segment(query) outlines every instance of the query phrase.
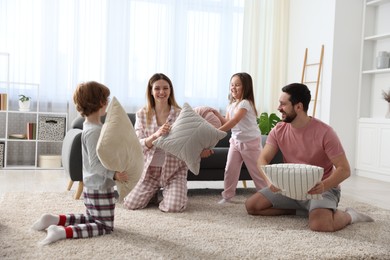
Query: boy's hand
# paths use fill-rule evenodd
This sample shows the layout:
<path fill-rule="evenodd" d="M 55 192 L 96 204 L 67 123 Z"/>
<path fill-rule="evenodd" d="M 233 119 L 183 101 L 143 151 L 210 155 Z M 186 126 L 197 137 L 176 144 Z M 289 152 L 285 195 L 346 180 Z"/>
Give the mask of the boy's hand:
<path fill-rule="evenodd" d="M 126 182 L 128 180 L 128 176 L 126 172 L 115 172 L 114 175 L 114 180 L 120 181 L 122 182 Z"/>

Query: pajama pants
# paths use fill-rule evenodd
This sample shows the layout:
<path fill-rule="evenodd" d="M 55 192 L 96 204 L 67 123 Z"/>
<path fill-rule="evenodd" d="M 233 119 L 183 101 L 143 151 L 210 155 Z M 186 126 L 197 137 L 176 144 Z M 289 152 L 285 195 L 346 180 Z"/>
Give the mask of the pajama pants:
<path fill-rule="evenodd" d="M 124 206 L 128 209 L 132 210 L 144 208 L 146 207 L 153 196 L 162 186 L 163 190 L 163 199 L 159 205 L 159 209 L 164 212 L 180 212 L 184 211 L 187 205 L 187 167 L 179 168 L 169 179 L 165 180 L 162 175 L 162 167 L 149 166 L 144 178 L 140 180 L 134 188 L 124 200 Z"/>
<path fill-rule="evenodd" d="M 73 230 L 73 238 L 82 238 L 98 236 L 111 233 L 114 227 L 114 217 L 115 203 L 114 188 L 102 191 L 96 190 L 90 190 L 84 187 L 83 197 L 84 195 L 84 203 L 86 207 L 86 214 L 76 214 L 60 215 L 60 221 L 59 225 L 62 225 Z"/>
<path fill-rule="evenodd" d="M 248 142 L 240 142 L 231 137 L 230 143 L 225 170 L 224 181 L 224 190 L 222 193 L 222 197 L 225 199 L 229 199 L 235 196 L 237 184 L 239 179 L 242 163 L 244 162 L 253 181 L 257 190 L 259 190 L 264 187 L 266 187 L 266 183 L 260 176 L 259 170 L 257 167 L 257 161 L 259 157 L 260 153 L 262 149 L 261 142 L 261 137 Z"/>

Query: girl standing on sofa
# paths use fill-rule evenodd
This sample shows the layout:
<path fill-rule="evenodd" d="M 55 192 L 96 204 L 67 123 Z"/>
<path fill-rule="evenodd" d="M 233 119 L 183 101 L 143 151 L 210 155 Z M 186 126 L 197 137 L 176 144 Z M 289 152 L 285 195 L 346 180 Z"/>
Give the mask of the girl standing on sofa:
<path fill-rule="evenodd" d="M 235 195 L 238 181 L 242 164 L 244 162 L 252 179 L 253 179 L 256 189 L 260 189 L 266 187 L 266 183 L 260 176 L 256 163 L 262 149 L 261 138 L 261 133 L 257 124 L 257 111 L 255 107 L 253 84 L 251 76 L 247 73 L 235 73 L 231 78 L 230 83 L 230 93 L 229 98 L 230 102 L 227 108 L 226 116 L 224 117 L 216 113 L 223 124 L 219 129 L 223 131 L 227 131 L 231 130 L 230 146 L 229 148 L 225 170 L 224 181 L 224 190 L 222 193 L 222 200 L 218 201 L 220 205 L 227 202 Z"/>
<path fill-rule="evenodd" d="M 187 176 L 188 168 L 185 162 L 159 148 L 155 147 L 152 142 L 161 136 L 166 135 L 170 132 L 171 125 L 174 123 L 181 110 L 175 99 L 173 86 L 171 80 L 165 75 L 161 73 L 156 73 L 150 79 L 146 91 L 147 105 L 136 113 L 136 119 L 134 128 L 142 146 L 144 155 L 144 169 L 140 179 L 134 188 L 124 199 L 124 206 L 131 210 L 145 208 L 152 199 L 156 200 L 158 191 L 163 187 L 163 199 L 159 204 L 159 209 L 164 212 L 180 212 L 184 211 L 187 205 Z M 200 155 L 204 157 L 211 154 L 212 150 L 206 150 Z"/>
<path fill-rule="evenodd" d="M 60 215 L 46 214 L 42 215 L 40 219 L 33 224 L 32 229 L 40 231 L 47 229 L 47 237 L 39 243 L 44 245 L 52 243 L 58 240 L 68 238 L 82 238 L 98 236 L 111 233 L 114 227 L 115 194 L 114 190 L 115 180 L 123 181 L 127 181 L 128 177 L 126 173 L 121 173 L 108 170 L 101 163 L 96 152 L 96 148 L 102 127 L 101 116 L 105 115 L 109 99 L 110 91 L 105 85 L 92 81 L 79 84 L 73 96 L 73 98 L 76 108 L 85 119 L 81 139 L 82 144 L 83 178 L 84 189 L 83 192 L 84 202 L 86 209 L 86 214 L 74 214 Z"/>

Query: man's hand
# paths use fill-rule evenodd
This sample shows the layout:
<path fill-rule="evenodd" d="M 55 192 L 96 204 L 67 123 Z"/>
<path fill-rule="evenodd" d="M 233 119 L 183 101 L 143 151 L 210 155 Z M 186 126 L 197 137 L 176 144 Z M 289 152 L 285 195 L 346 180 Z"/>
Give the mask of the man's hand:
<path fill-rule="evenodd" d="M 282 190 L 280 189 L 279 188 L 275 186 L 271 183 L 269 187 L 272 192 L 277 193 L 275 192 L 279 192 Z"/>
<path fill-rule="evenodd" d="M 314 195 L 315 194 L 321 194 L 325 191 L 324 187 L 324 183 L 321 181 L 322 182 L 318 182 L 313 188 L 308 191 L 308 194 Z"/>

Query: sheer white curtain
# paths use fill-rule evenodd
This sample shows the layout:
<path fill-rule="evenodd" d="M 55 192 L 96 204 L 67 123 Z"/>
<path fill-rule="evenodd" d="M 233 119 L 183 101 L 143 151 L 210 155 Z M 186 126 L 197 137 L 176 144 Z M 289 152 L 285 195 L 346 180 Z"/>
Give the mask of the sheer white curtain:
<path fill-rule="evenodd" d="M 188 102 L 191 106 L 208 105 L 224 111 L 228 102 L 229 83 L 230 77 L 233 73 L 244 70 L 254 74 L 256 90 L 256 95 L 264 99 L 272 97 L 264 95 L 262 88 L 267 88 L 275 82 L 268 77 L 279 77 L 278 66 L 268 72 L 268 62 L 275 57 L 271 55 L 265 64 L 258 52 L 254 57 L 251 52 L 258 48 L 265 54 L 269 47 L 274 46 L 273 53 L 283 45 L 274 45 L 279 39 L 275 37 L 269 38 L 268 31 L 263 29 L 272 26 L 273 30 L 281 29 L 271 24 L 283 18 L 272 18 L 279 12 L 268 13 L 260 8 L 275 5 L 273 0 L 262 0 L 265 4 L 258 5 L 256 0 L 249 1 L 239 0 L 33 0 L 0 0 L 0 52 L 10 53 L 10 81 L 38 83 L 40 87 L 40 103 L 49 111 L 62 111 L 64 106 L 69 106 L 70 120 L 76 116 L 72 101 L 72 94 L 75 87 L 79 82 L 93 80 L 106 84 L 128 112 L 134 112 L 145 104 L 145 93 L 147 82 L 151 75 L 157 72 L 165 73 L 173 82 L 177 101 L 181 104 Z M 263 84 L 259 79 L 267 79 L 267 84 Z M 259 20 L 259 14 L 266 15 Z"/>
<path fill-rule="evenodd" d="M 281 89 L 286 83 L 287 71 L 287 52 L 288 36 L 289 0 L 245 0 L 243 52 L 242 69 L 250 73 L 254 81 L 256 105 L 259 113 L 264 112 L 272 113 L 277 111 L 278 101 Z"/>

